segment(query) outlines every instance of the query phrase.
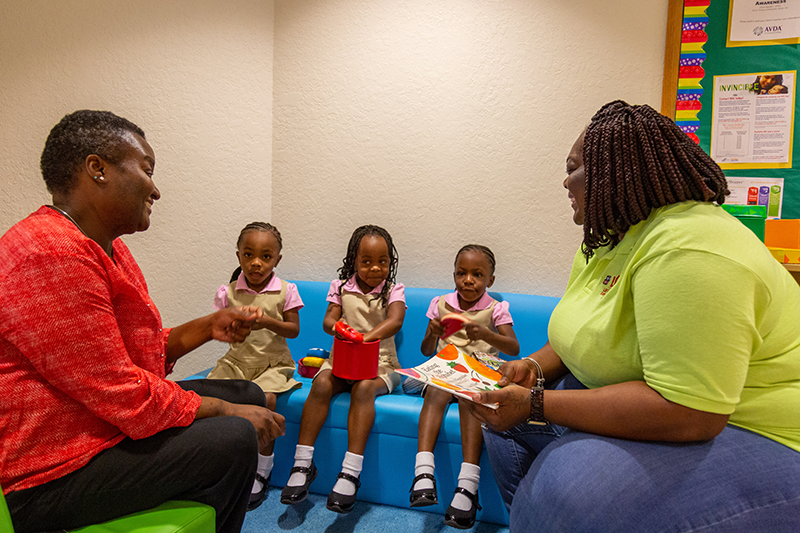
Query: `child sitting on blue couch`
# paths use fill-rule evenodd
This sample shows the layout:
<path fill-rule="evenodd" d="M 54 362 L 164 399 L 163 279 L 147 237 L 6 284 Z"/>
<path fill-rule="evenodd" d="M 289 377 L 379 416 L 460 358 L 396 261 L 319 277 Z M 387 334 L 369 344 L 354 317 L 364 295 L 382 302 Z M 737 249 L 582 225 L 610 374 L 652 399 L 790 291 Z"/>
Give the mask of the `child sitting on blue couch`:
<path fill-rule="evenodd" d="M 356 229 L 350 238 L 347 254 L 339 271 L 339 279 L 332 281 L 327 299 L 329 303 L 323 322 L 323 328 L 329 335 L 335 335 L 334 326 L 340 320 L 363 335 L 363 342 L 380 341 L 378 376 L 372 379 L 346 380 L 332 374 L 332 360 L 336 355 L 333 351 L 314 378 L 311 390 L 303 408 L 294 465 L 289 479 L 281 494 L 281 502 L 285 504 L 297 504 L 307 497 L 309 487 L 316 477 L 317 471 L 313 461 L 314 444 L 327 418 L 332 397 L 341 392 L 350 391 L 351 396 L 348 417 L 348 450 L 343 461 L 342 470 L 327 500 L 327 508 L 338 513 L 350 513 L 355 503 L 366 444 L 375 419 L 375 396 L 389 393 L 399 385 L 400 377 L 394 370 L 400 368 L 393 338 L 402 326 L 406 311 L 404 285 L 395 282 L 397 263 L 397 253 L 389 233 L 379 226 L 367 225 Z"/>
<path fill-rule="evenodd" d="M 486 291 L 494 282 L 495 256 L 487 246 L 473 244 L 462 247 L 456 255 L 454 270 L 455 292 L 433 299 L 426 315 L 430 320 L 421 347 L 422 353 L 427 356 L 433 355 L 451 343 L 467 353 L 480 352 L 496 355 L 499 351 L 514 356 L 518 355 L 520 348 L 514 331 L 508 303 L 495 301 Z M 438 498 L 434 475 L 434 450 L 446 408 L 455 398 L 450 393 L 433 387 L 426 387 L 420 391 L 425 397 L 419 420 L 419 438 L 414 480 L 411 488 L 410 507 L 418 507 L 438 504 Z M 444 520 L 447 525 L 461 529 L 473 527 L 478 508 L 479 463 L 483 445 L 481 425 L 460 403 L 467 400 L 458 400 L 464 463 L 463 461 L 454 497 L 445 514 Z M 440 318 L 446 314 L 456 312 L 470 320 L 463 328 L 445 339 L 440 338 L 445 333 Z M 414 393 L 422 388 L 420 382 L 409 378 L 403 384 L 405 393 Z"/>

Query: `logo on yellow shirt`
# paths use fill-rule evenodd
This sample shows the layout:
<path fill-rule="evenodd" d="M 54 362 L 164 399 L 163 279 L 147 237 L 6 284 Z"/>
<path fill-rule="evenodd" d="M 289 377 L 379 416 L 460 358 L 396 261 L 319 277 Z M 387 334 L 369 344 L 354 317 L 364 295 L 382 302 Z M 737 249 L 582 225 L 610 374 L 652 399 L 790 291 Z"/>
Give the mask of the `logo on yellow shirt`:
<path fill-rule="evenodd" d="M 602 297 L 615 285 L 618 280 L 620 276 L 619 275 L 611 277 L 613 276 L 608 275 L 603 282 L 604 287 L 600 295 Z"/>

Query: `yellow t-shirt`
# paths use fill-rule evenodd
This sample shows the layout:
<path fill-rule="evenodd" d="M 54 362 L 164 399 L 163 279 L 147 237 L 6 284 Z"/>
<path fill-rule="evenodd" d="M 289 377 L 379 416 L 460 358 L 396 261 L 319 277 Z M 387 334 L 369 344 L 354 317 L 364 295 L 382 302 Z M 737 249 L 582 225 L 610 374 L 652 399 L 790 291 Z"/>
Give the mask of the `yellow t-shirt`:
<path fill-rule="evenodd" d="M 615 249 L 600 248 L 587 264 L 580 251 L 576 254 L 566 293 L 552 314 L 549 330 L 550 343 L 576 378 L 590 388 L 641 379 L 668 400 L 691 408 L 730 416 L 730 423 L 754 431 L 800 451 L 800 287 L 750 230 L 715 204 L 691 201 L 655 209 L 646 220 L 632 227 Z"/>

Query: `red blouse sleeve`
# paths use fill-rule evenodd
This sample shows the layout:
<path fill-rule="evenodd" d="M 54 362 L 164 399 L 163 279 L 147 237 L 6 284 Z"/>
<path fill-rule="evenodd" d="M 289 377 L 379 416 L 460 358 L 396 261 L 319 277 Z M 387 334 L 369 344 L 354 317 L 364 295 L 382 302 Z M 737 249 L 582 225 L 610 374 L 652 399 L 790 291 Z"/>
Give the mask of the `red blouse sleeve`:
<path fill-rule="evenodd" d="M 30 376 L 43 386 L 56 389 L 78 404 L 65 400 L 65 407 L 75 419 L 85 419 L 77 412 L 84 409 L 135 439 L 147 437 L 167 428 L 190 425 L 200 404 L 199 396 L 166 379 L 165 348 L 170 330 L 162 330 L 160 317 L 148 295 L 141 273 L 126 248 L 115 254 L 116 265 L 100 249 L 85 245 L 72 253 L 32 253 L 14 268 L 5 282 L 4 309 L 0 311 L 2 335 L 17 348 L 38 374 Z"/>

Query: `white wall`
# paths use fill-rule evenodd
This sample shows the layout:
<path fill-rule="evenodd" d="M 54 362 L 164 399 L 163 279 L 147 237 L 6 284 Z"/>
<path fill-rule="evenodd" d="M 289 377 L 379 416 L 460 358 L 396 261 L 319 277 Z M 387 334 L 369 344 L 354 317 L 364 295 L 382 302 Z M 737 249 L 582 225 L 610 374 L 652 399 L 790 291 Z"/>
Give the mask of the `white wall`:
<path fill-rule="evenodd" d="M 235 266 L 234 245 L 240 227 L 253 220 L 271 220 L 284 236 L 284 258 L 277 272 L 286 279 L 329 280 L 336 276 L 351 230 L 363 223 L 380 223 L 392 233 L 400 253 L 399 280 L 411 286 L 450 287 L 452 258 L 459 246 L 474 241 L 492 246 L 498 258 L 496 290 L 561 295 L 572 256 L 580 240 L 562 184 L 567 150 L 599 105 L 616 98 L 657 106 L 660 100 L 667 0 L 400 0 L 386 1 L 362 0 L 4 0 L 0 5 L 0 125 L 0 233 L 49 200 L 37 166 L 47 132 L 65 114 L 79 108 L 109 109 L 141 125 L 157 154 L 156 179 L 164 196 L 155 206 L 150 231 L 124 238 L 141 265 L 166 325 L 175 325 L 209 311 L 213 294 Z M 212 343 L 183 360 L 174 376 L 179 378 L 211 365 L 226 347 Z"/>
<path fill-rule="evenodd" d="M 0 8 L 0 104 L 0 234 L 42 204 L 50 202 L 37 165 L 48 132 L 65 114 L 83 108 L 110 110 L 142 126 L 156 154 L 155 179 L 163 195 L 153 209 L 151 228 L 147 232 L 124 237 L 141 266 L 166 325 L 175 325 L 211 311 L 214 293 L 236 267 L 235 241 L 241 228 L 253 220 L 271 219 L 273 2 L 261 0 L 143 0 L 131 1 L 109 0 L 3 0 Z M 179 378 L 212 365 L 227 347 L 214 342 L 185 357 L 173 375 Z"/>
<path fill-rule="evenodd" d="M 600 105 L 618 98 L 659 108 L 668 0 L 470 0 L 399 0 L 388 2 L 369 0 L 275 0 L 273 215 L 284 236 L 285 252 L 281 268 L 300 279 L 329 280 L 336 277 L 351 231 L 363 223 L 383 225 L 391 234 L 400 253 L 398 280 L 410 286 L 451 287 L 453 257 L 460 246 L 474 241 L 491 247 L 498 259 L 494 290 L 561 296 L 582 231 L 572 223 L 570 205 L 562 185 L 566 156 L 576 137 Z"/>

